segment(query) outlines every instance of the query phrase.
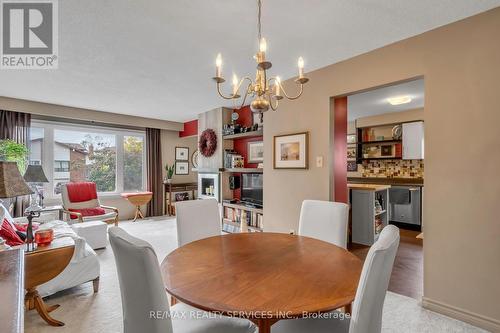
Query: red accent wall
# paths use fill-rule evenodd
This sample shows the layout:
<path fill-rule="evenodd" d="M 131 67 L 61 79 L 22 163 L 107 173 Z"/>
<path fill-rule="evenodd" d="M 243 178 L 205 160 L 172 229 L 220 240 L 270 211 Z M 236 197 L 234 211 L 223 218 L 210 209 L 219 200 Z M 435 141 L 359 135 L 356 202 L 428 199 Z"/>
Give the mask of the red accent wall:
<path fill-rule="evenodd" d="M 334 191 L 335 201 L 347 203 L 348 202 L 347 177 L 347 114 L 347 97 L 334 98 L 334 168 L 333 172 L 334 174 Z"/>
<path fill-rule="evenodd" d="M 198 121 L 196 118 L 195 120 L 189 121 L 184 123 L 184 130 L 179 132 L 179 137 L 181 137 L 194 136 L 198 134 Z"/>
<path fill-rule="evenodd" d="M 253 124 L 253 114 L 250 108 L 250 106 L 245 106 L 240 109 L 236 109 L 233 111 L 235 111 L 239 114 L 239 118 L 236 122 L 240 125 L 246 127 L 251 127 Z"/>

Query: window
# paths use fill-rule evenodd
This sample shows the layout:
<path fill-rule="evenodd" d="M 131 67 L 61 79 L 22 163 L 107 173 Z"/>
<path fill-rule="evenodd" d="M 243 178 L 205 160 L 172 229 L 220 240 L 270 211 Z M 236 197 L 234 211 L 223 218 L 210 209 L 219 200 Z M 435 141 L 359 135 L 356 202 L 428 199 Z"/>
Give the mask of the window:
<path fill-rule="evenodd" d="M 62 185 L 69 182 L 88 181 L 95 182 L 99 193 L 118 193 L 124 191 L 144 190 L 145 172 L 144 168 L 145 158 L 144 132 L 94 126 L 88 126 L 72 124 L 41 121 L 33 121 L 31 129 L 31 140 L 30 163 L 42 165 L 49 181 L 44 187 L 48 197 L 60 195 Z"/>
<path fill-rule="evenodd" d="M 142 188 L 142 176 L 144 172 L 143 168 L 144 145 L 144 138 L 139 136 L 125 136 L 123 141 L 124 147 L 124 165 L 123 169 L 124 179 L 124 190 L 127 191 L 135 190 L 138 188 Z"/>
<path fill-rule="evenodd" d="M 115 192 L 117 188 L 116 180 L 117 178 L 116 134 L 106 133 L 97 133 L 86 131 L 59 129 L 55 129 L 54 132 L 54 179 L 58 182 L 72 182 L 91 181 L 96 183 L 98 192 Z M 57 184 L 54 185 L 55 193 L 59 192 Z M 142 188 L 142 183 L 137 183 L 138 188 Z M 60 163 L 64 163 L 64 167 L 58 168 Z M 142 181 L 142 172 L 139 176 Z"/>
<path fill-rule="evenodd" d="M 56 160 L 54 163 L 54 172 L 69 172 L 70 170 L 70 161 L 66 161 Z"/>
<path fill-rule="evenodd" d="M 31 126 L 30 138 L 31 136 L 29 163 L 33 165 L 42 165 L 42 149 L 44 142 L 44 129 L 42 128 Z"/>

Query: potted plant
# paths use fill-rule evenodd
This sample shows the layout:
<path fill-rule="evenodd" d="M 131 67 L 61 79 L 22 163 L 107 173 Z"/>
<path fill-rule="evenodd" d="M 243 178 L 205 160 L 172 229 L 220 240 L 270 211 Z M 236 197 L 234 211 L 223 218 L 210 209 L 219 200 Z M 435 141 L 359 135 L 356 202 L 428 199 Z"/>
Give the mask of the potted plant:
<path fill-rule="evenodd" d="M 23 144 L 17 143 L 16 141 L 9 139 L 0 140 L 0 160 L 4 161 L 8 161 L 17 162 L 18 167 L 22 175 L 26 169 L 29 152 L 28 148 Z"/>
<path fill-rule="evenodd" d="M 169 185 L 171 183 L 175 168 L 175 163 L 171 165 L 170 165 L 167 163 L 165 167 L 166 173 L 166 181 Z"/>

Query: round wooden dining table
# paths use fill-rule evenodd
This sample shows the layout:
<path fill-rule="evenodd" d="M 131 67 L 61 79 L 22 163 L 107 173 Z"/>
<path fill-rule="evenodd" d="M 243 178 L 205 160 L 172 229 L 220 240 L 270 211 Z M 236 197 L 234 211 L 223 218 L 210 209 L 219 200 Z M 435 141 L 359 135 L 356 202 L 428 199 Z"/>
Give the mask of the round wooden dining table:
<path fill-rule="evenodd" d="M 298 318 L 311 314 L 328 312 L 351 304 L 354 299 L 362 266 L 361 261 L 354 255 L 335 245 L 315 239 L 301 236 L 275 233 L 239 233 L 212 237 L 192 242 L 177 249 L 166 256 L 161 265 L 163 279 L 167 292 L 181 302 L 202 310 L 235 317 L 247 318 L 259 326 L 259 333 L 267 333 L 271 331 L 271 325 L 282 319 Z"/>

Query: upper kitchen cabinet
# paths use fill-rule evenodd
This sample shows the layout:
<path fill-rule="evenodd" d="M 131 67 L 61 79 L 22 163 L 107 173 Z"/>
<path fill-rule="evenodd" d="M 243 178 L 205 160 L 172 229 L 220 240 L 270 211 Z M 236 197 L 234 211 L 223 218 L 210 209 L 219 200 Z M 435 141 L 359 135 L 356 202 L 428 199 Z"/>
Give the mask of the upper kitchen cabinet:
<path fill-rule="evenodd" d="M 419 122 L 402 123 L 402 132 L 403 160 L 419 159 L 424 159 L 424 121 L 417 121 Z"/>

